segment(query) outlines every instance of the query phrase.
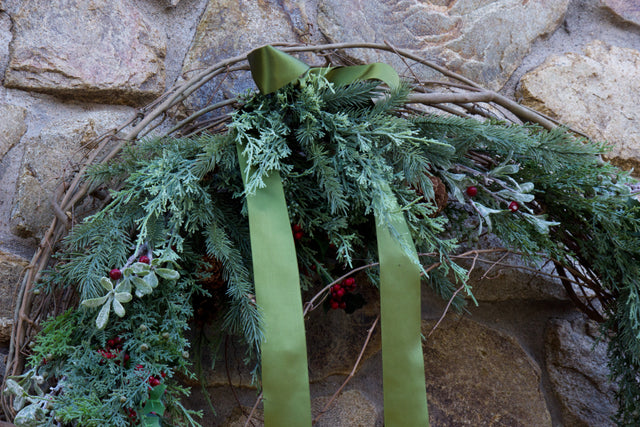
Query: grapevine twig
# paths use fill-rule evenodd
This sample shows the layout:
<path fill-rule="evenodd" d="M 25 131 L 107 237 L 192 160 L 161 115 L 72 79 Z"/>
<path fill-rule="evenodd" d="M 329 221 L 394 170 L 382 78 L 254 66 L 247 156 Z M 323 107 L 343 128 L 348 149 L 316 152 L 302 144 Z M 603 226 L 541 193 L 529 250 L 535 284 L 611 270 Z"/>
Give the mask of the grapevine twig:
<path fill-rule="evenodd" d="M 351 371 L 345 380 L 335 393 L 331 397 L 320 412 L 314 419 L 312 424 L 315 424 L 329 408 L 333 402 L 339 395 L 350 380 L 354 377 L 358 367 L 366 349 L 377 324 L 380 318 L 380 315 L 378 315 L 369 329 L 366 339 L 361 349 L 357 359 Z"/>

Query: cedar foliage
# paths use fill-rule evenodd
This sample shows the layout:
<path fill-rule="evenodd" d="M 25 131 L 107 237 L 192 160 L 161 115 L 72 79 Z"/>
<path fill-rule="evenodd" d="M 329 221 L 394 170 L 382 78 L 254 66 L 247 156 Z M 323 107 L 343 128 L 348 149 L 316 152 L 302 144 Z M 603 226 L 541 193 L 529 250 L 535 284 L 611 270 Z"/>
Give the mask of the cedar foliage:
<path fill-rule="evenodd" d="M 114 187 L 110 204 L 78 225 L 66 239 L 57 265 L 43 285 L 53 288 L 72 285 L 83 301 L 105 295 L 101 281 L 112 267 L 132 266 L 132 258 L 148 252 L 154 260 L 153 268 L 172 267 L 181 273 L 177 281 L 161 279 L 152 293 L 133 297 L 122 318 L 111 317 L 104 330 L 95 326 L 96 310 L 82 307 L 47 322 L 30 357 L 31 369 L 19 385 L 36 406 L 49 400 L 50 410 L 38 414 L 45 426 L 57 418 L 69 424 L 123 426 L 138 422 L 160 423 L 158 417 L 144 411 L 144 401 L 150 398 L 149 377 L 160 378 L 166 388 L 161 404 L 168 409 L 162 418 L 163 425 L 198 425 L 178 399 L 186 391 L 172 379 L 177 372 L 189 375 L 186 353 L 192 296 L 204 292 L 197 283 L 207 275 L 202 259 L 218 259 L 226 287 L 219 334 L 238 335 L 247 345 L 250 357 L 258 358 L 261 339 L 260 312 L 252 299 L 250 251 L 244 197 L 264 185 L 262 179 L 274 169 L 281 173 L 292 223 L 303 228 L 305 237 L 296 244 L 301 272 L 303 289 L 329 283 L 338 273 L 378 259 L 372 211 L 388 212 L 386 183 L 403 209 L 423 265 L 440 264 L 423 278 L 444 299 L 452 298 L 457 287 L 466 286 L 467 272 L 452 260 L 462 243 L 474 242 L 481 233 L 494 232 L 506 245 L 534 262 L 547 258 L 556 262 L 559 275 L 593 289 L 602 302 L 603 333 L 609 340 L 612 376 L 620 383 L 618 423 L 628 425 L 640 422 L 637 373 L 640 366 L 640 304 L 638 291 L 640 234 L 640 204 L 630 197 L 631 178 L 598 159 L 606 147 L 573 137 L 563 129 L 548 131 L 536 127 L 431 115 L 413 116 L 402 109 L 408 87 L 385 92 L 369 81 L 336 88 L 319 73 L 313 73 L 271 95 L 249 93 L 242 99 L 243 107 L 233 114 L 228 133 L 181 138 L 148 139 L 125 149 L 117 161 L 92 168 L 89 183 Z M 120 337 L 130 361 L 103 358 L 99 352 L 115 337 Z M 433 177 L 445 183 L 450 201 L 444 212 L 435 216 Z M 57 393 L 37 394 L 34 373 L 53 386 L 58 378 Z M 248 158 L 248 168 L 240 172 L 237 157 L 238 145 Z M 470 185 L 479 190 L 473 198 L 464 193 Z M 453 303 L 460 309 L 465 301 L 458 294 Z M 507 208 L 513 200 L 520 206 L 515 213 Z M 240 173 L 248 174 L 244 188 Z M 370 269 L 374 285 L 377 271 Z"/>

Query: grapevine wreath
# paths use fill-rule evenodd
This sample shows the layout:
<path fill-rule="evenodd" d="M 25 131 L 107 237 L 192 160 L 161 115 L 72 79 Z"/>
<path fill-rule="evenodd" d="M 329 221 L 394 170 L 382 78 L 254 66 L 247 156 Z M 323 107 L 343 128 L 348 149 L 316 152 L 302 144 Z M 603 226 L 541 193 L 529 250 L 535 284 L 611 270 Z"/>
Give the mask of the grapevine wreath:
<path fill-rule="evenodd" d="M 198 425 L 199 413 L 186 409 L 180 400 L 190 392 L 176 377 L 193 375 L 187 330 L 193 326 L 194 299 L 211 296 L 217 322 L 207 326 L 220 335 L 232 334 L 244 341 L 264 406 L 265 426 L 311 425 L 304 315 L 317 307 L 352 312 L 363 305 L 357 286 L 380 287 L 385 426 L 425 426 L 428 420 L 420 330 L 420 282 L 460 309 L 466 300 L 474 301 L 461 260 L 482 233 L 494 233 L 508 250 L 535 264 L 550 260 L 570 297 L 589 317 L 602 323 L 602 335 L 607 339 L 611 374 L 619 385 L 617 422 L 624 426 L 640 424 L 638 371 L 640 367 L 640 205 L 633 197 L 637 182 L 600 158 L 606 148 L 459 75 L 390 45 L 344 44 L 339 45 L 262 47 L 242 56 L 220 62 L 176 86 L 126 124 L 98 139 L 98 147 L 65 179 L 52 203 L 56 215 L 20 288 L 3 395 L 4 412 L 19 426 L 52 425 L 113 426 Z M 205 85 L 249 70 L 259 90 L 210 104 L 176 122 L 183 101 Z M 345 52 L 370 48 L 402 59 L 410 72 L 402 78 L 387 64 L 350 65 Z M 285 52 L 313 52 L 328 63 L 314 69 Z M 410 70 L 423 66 L 441 74 L 440 80 L 421 81 Z M 355 283 L 354 271 L 365 271 L 371 284 Z M 303 306 L 300 289 L 317 295 Z"/>

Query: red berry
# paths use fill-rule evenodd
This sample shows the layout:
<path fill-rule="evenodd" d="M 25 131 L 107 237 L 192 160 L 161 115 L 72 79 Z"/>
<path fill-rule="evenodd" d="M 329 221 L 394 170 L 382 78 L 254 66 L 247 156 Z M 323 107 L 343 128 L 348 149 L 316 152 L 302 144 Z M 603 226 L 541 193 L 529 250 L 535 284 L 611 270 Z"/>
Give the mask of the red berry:
<path fill-rule="evenodd" d="M 109 273 L 109 277 L 113 280 L 118 280 L 122 277 L 122 273 L 120 269 L 114 268 Z"/>
<path fill-rule="evenodd" d="M 151 263 L 150 262 L 150 258 L 148 256 L 144 255 L 143 255 L 139 257 L 139 262 L 147 264 Z"/>
<path fill-rule="evenodd" d="M 333 310 L 334 308 L 334 310 L 339 308 L 340 304 L 339 302 L 335 300 L 331 300 L 330 305 Z"/>
<path fill-rule="evenodd" d="M 350 287 L 354 285 L 355 283 L 355 279 L 352 277 L 348 277 L 350 278 L 346 278 L 343 283 L 344 283 L 345 286 Z"/>
<path fill-rule="evenodd" d="M 294 224 L 292 227 L 293 232 L 301 232 L 303 230 L 301 226 L 298 224 Z"/>
<path fill-rule="evenodd" d="M 341 309 L 345 309 L 346 307 L 346 302 L 342 301 L 344 302 L 340 302 L 339 304 L 339 308 Z"/>
<path fill-rule="evenodd" d="M 509 204 L 508 208 L 511 212 L 515 212 L 518 211 L 519 207 L 519 206 L 518 202 L 514 201 L 513 201 Z"/>
<path fill-rule="evenodd" d="M 294 233 L 294 239 L 297 240 L 301 240 L 303 238 L 304 234 L 302 231 L 298 231 Z"/>
<path fill-rule="evenodd" d="M 344 289 L 340 289 L 336 291 L 336 296 L 337 294 L 338 298 L 342 298 L 344 296 L 345 292 L 345 290 Z"/>
<path fill-rule="evenodd" d="M 476 196 L 478 191 L 476 186 L 469 186 L 466 191 L 468 196 L 471 197 L 472 197 Z"/>
<path fill-rule="evenodd" d="M 153 376 L 150 376 L 148 380 L 148 382 L 151 387 L 155 387 L 159 385 L 161 383 L 159 379 Z"/>

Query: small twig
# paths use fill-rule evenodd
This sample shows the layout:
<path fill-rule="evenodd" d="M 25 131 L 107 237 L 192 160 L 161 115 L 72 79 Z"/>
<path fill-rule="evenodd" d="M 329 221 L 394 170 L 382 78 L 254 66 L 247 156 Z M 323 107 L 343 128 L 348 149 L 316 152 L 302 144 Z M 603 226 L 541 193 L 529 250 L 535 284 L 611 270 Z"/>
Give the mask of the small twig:
<path fill-rule="evenodd" d="M 254 425 L 251 421 L 255 411 L 262 400 L 263 396 L 263 395 L 262 391 L 258 396 L 252 408 L 246 421 L 245 422 L 244 427 L 248 427 L 251 422 L 252 427 Z"/>
<path fill-rule="evenodd" d="M 369 328 L 367 336 L 356 361 L 351 371 L 345 380 L 335 393 L 331 397 L 324 407 L 317 416 L 313 420 L 312 424 L 315 424 L 329 408 L 333 402 L 339 395 L 350 380 L 354 377 L 358 367 L 366 349 L 377 324 L 381 316 L 378 314 L 371 327 Z"/>
<path fill-rule="evenodd" d="M 457 295 L 465 286 L 465 284 L 463 284 L 453 293 L 447 304 L 443 313 L 437 322 L 427 336 L 427 338 L 431 336 L 432 334 L 440 324 L 445 317 L 452 303 Z"/>

